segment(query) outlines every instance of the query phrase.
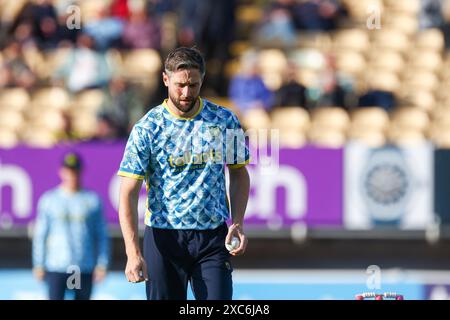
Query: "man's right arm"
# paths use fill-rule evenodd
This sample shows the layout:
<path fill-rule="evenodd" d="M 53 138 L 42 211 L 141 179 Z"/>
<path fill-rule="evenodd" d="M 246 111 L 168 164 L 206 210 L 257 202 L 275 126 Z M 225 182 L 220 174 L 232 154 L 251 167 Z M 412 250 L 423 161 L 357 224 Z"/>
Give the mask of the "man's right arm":
<path fill-rule="evenodd" d="M 47 195 L 41 198 L 38 203 L 36 224 L 35 224 L 33 237 L 32 242 L 32 253 L 33 273 L 35 277 L 39 280 L 43 280 L 45 275 L 45 268 L 44 270 L 46 251 L 46 243 L 48 234 L 49 226 L 49 221 L 47 205 Z"/>
<path fill-rule="evenodd" d="M 139 194 L 142 184 L 142 180 L 129 177 L 121 177 L 121 181 L 119 201 L 119 216 L 120 224 L 125 244 L 125 247 L 128 260 L 125 272 L 128 281 L 133 282 L 140 282 L 148 279 L 147 268 L 140 249 L 138 229 L 138 213 L 137 209 Z"/>

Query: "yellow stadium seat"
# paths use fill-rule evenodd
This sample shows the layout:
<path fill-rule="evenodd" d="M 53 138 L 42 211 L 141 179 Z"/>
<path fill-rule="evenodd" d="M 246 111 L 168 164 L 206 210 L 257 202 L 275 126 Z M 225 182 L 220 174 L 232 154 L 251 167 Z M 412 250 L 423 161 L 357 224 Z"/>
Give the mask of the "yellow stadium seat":
<path fill-rule="evenodd" d="M 437 29 L 427 29 L 418 33 L 415 40 L 415 46 L 420 49 L 426 49 L 435 51 L 440 52 L 444 49 L 445 45 L 445 41 L 444 36 L 441 30 Z"/>
<path fill-rule="evenodd" d="M 383 21 L 383 27 L 394 29 L 403 33 L 409 37 L 414 36 L 417 32 L 419 28 L 419 24 L 417 18 L 408 14 L 392 12 L 385 17 Z"/>
<path fill-rule="evenodd" d="M 381 49 L 390 49 L 402 52 L 404 52 L 410 48 L 411 44 L 409 39 L 407 35 L 400 31 L 395 29 L 383 28 L 379 30 L 374 30 L 372 34 L 373 36 L 373 40 L 372 49 L 378 50 Z"/>
<path fill-rule="evenodd" d="M 14 110 L 0 109 L 0 128 L 5 129 L 7 129 L 15 131 L 19 131 L 25 123 L 25 120 L 22 112 Z"/>
<path fill-rule="evenodd" d="M 68 93 L 64 88 L 58 87 L 48 87 L 50 88 L 45 88 L 37 90 L 32 96 L 32 104 L 33 108 L 38 109 L 45 109 L 68 110 L 71 100 L 71 99 Z"/>
<path fill-rule="evenodd" d="M 274 109 L 271 115 L 272 121 L 272 128 L 277 129 L 283 130 L 287 130 L 302 131 L 307 130 L 310 124 L 310 117 L 308 111 L 300 107 L 281 107 Z"/>
<path fill-rule="evenodd" d="M 335 53 L 336 59 L 336 68 L 344 73 L 352 74 L 358 74 L 364 71 L 366 67 L 366 63 L 365 59 L 363 55 L 357 52 L 353 51 L 339 51 Z"/>
<path fill-rule="evenodd" d="M 90 22 L 98 17 L 98 15 L 99 11 L 103 9 L 105 6 L 109 4 L 109 1 L 89 1 L 83 0 L 85 1 L 79 1 L 80 9 L 80 10 L 83 14 L 82 15 L 82 23 L 85 24 Z"/>
<path fill-rule="evenodd" d="M 435 109 L 431 112 L 432 120 L 432 126 L 445 127 L 446 127 L 450 128 L 450 108 L 448 107 L 440 107 Z"/>
<path fill-rule="evenodd" d="M 297 149 L 302 147 L 307 144 L 308 140 L 306 134 L 302 132 L 282 131 L 281 131 L 279 135 L 279 138 L 280 146 L 284 148 L 288 148 Z"/>
<path fill-rule="evenodd" d="M 397 73 L 405 69 L 405 62 L 401 54 L 396 51 L 392 50 L 383 50 L 377 51 L 372 53 L 369 60 L 370 68 L 376 69 L 380 69 Z"/>
<path fill-rule="evenodd" d="M 123 64 L 124 74 L 133 77 L 146 77 L 150 74 L 153 74 L 161 71 L 162 65 L 161 57 L 157 51 L 152 49 L 135 49 L 137 50 L 132 50 L 125 54 L 123 60 Z"/>
<path fill-rule="evenodd" d="M 77 94 L 72 105 L 72 111 L 76 113 L 76 112 L 80 111 L 87 111 L 95 114 L 101 107 L 104 102 L 105 96 L 103 90 L 99 89 L 90 89 Z"/>
<path fill-rule="evenodd" d="M 40 51 L 36 48 L 30 47 L 32 48 L 25 47 L 23 50 L 23 54 L 24 60 L 29 67 L 30 67 L 31 71 L 39 76 L 39 71 L 41 67 L 45 64 L 44 56 L 41 51 Z"/>
<path fill-rule="evenodd" d="M 386 91 L 395 92 L 399 89 L 401 84 L 399 78 L 395 73 L 391 71 L 381 70 L 374 70 L 371 72 L 367 72 L 366 76 L 366 80 L 369 87 L 373 89 L 383 90 Z"/>
<path fill-rule="evenodd" d="M 357 128 L 352 128 L 349 132 L 348 137 L 348 141 L 357 141 L 366 145 L 370 147 L 380 147 L 386 144 L 387 140 L 384 132 L 380 130 L 375 130 L 368 128 L 359 127 Z"/>
<path fill-rule="evenodd" d="M 333 38 L 333 46 L 335 51 L 341 49 L 353 51 L 362 52 L 366 51 L 370 46 L 370 39 L 368 34 L 366 30 L 362 29 L 344 29 L 336 32 Z"/>
<path fill-rule="evenodd" d="M 423 69 L 433 71 L 437 71 L 441 69 L 443 65 L 443 61 L 440 53 L 435 51 L 427 50 L 414 50 L 409 56 L 409 64 L 412 68 Z"/>
<path fill-rule="evenodd" d="M 350 119 L 348 114 L 343 108 L 332 106 L 327 107 L 321 107 L 317 108 L 312 111 L 312 124 L 320 127 L 333 129 L 333 130 L 345 132 L 347 130 L 350 123 Z"/>
<path fill-rule="evenodd" d="M 384 3 L 387 9 L 390 10 L 394 11 L 398 13 L 408 14 L 412 16 L 416 16 L 419 12 L 420 8 L 420 0 L 409 0 L 405 1 L 391 0 L 384 0 Z"/>
<path fill-rule="evenodd" d="M 346 141 L 346 135 L 342 131 L 336 130 L 331 128 L 313 124 L 309 130 L 307 135 L 310 143 L 317 146 L 323 147 L 334 148 L 338 148 L 343 147 Z"/>
<path fill-rule="evenodd" d="M 426 138 L 425 133 L 417 130 L 399 128 L 393 125 L 388 131 L 388 140 L 392 143 L 396 145 L 406 145 L 404 146 L 420 144 L 426 142 Z"/>
<path fill-rule="evenodd" d="M 204 98 L 218 105 L 226 108 L 229 109 L 235 113 L 238 117 L 239 118 L 241 118 L 240 110 L 236 107 L 232 100 L 226 97 L 219 97 L 216 96 L 212 97 L 206 97 Z"/>
<path fill-rule="evenodd" d="M 262 8 L 260 6 L 254 5 L 241 5 L 237 7 L 236 12 L 236 20 L 241 23 L 250 24 L 256 24 L 260 22 L 263 17 L 264 13 Z"/>
<path fill-rule="evenodd" d="M 327 33 L 304 33 L 296 39 L 296 48 L 307 49 L 313 49 L 323 51 L 327 51 L 333 47 L 333 41 L 331 36 Z"/>
<path fill-rule="evenodd" d="M 278 89 L 282 85 L 283 79 L 283 73 L 287 66 L 287 59 L 285 55 L 282 50 L 276 49 L 264 49 L 259 52 L 258 57 L 258 65 L 264 82 L 268 88 L 274 91 Z"/>
<path fill-rule="evenodd" d="M 73 131 L 76 132 L 77 136 L 83 139 L 89 138 L 93 137 L 96 133 L 97 129 L 97 119 L 96 115 L 88 111 L 78 112 L 73 114 L 72 119 Z"/>
<path fill-rule="evenodd" d="M 237 57 L 241 55 L 246 51 L 250 49 L 251 49 L 251 44 L 249 41 L 243 40 L 237 40 L 235 41 L 234 41 L 230 44 L 229 51 L 232 57 Z"/>
<path fill-rule="evenodd" d="M 404 78 L 404 82 L 403 83 L 404 87 L 411 87 L 415 90 L 433 91 L 437 89 L 440 83 L 440 81 L 436 74 L 427 70 L 416 70 L 416 72 L 408 74 L 408 78 Z"/>
<path fill-rule="evenodd" d="M 407 104 L 421 109 L 425 111 L 430 111 L 434 109 L 437 103 L 435 97 L 433 93 L 429 91 L 421 89 L 408 88 L 404 88 L 402 94 L 400 95 L 404 101 L 403 104 Z"/>
<path fill-rule="evenodd" d="M 14 1 L 0 1 L 0 4 L 1 20 L 5 22 L 5 24 L 12 24 L 20 13 L 25 5 L 28 1 L 29 0 L 16 0 Z"/>
<path fill-rule="evenodd" d="M 50 148 L 55 145 L 58 141 L 56 134 L 50 130 L 44 127 L 32 126 L 27 126 L 26 130 L 24 130 L 21 134 L 22 141 L 29 146 L 33 147 L 44 148 Z"/>
<path fill-rule="evenodd" d="M 362 107 L 355 110 L 351 113 L 351 128 L 364 128 L 368 130 L 383 131 L 388 127 L 389 123 L 389 116 L 387 112 L 383 109 L 374 105 L 373 107 Z"/>
<path fill-rule="evenodd" d="M 39 116 L 30 119 L 29 124 L 32 125 L 45 128 L 52 132 L 55 132 L 63 130 L 65 125 L 65 120 L 61 111 L 53 109 L 47 110 L 42 110 Z"/>
<path fill-rule="evenodd" d="M 368 8 L 378 8 L 382 12 L 384 7 L 383 0 L 343 0 L 344 5 L 345 4 L 349 11 L 350 16 L 357 22 L 366 22 L 368 13 Z"/>
<path fill-rule="evenodd" d="M 391 125 L 394 127 L 398 127 L 399 130 L 411 131 L 416 130 L 416 131 L 425 132 L 430 124 L 430 120 L 428 115 L 425 111 L 418 108 L 412 107 L 403 107 L 395 110 L 391 117 Z"/>
<path fill-rule="evenodd" d="M 19 139 L 17 134 L 12 130 L 5 128 L 0 127 L 0 148 L 7 149 L 12 148 L 18 144 L 19 143 Z"/>
<path fill-rule="evenodd" d="M 450 127 L 436 127 L 431 131 L 430 138 L 431 140 L 437 148 L 448 149 L 450 149 Z"/>
<path fill-rule="evenodd" d="M 309 113 L 304 109 L 300 107 L 283 107 L 274 109 L 271 114 L 272 122 L 272 130 L 277 130 L 279 137 L 281 146 L 288 148 L 299 148 L 307 143 L 306 133 L 310 124 L 310 120 Z"/>
<path fill-rule="evenodd" d="M 30 101 L 30 97 L 28 93 L 25 89 L 21 88 L 9 88 L 0 90 L 0 109 L 19 110 L 17 111 L 23 110 L 29 106 Z"/>
<path fill-rule="evenodd" d="M 163 66 L 160 55 L 156 50 L 150 49 L 136 49 L 124 54 L 123 62 L 120 74 L 125 79 L 138 85 L 150 94 L 155 91 L 160 81 L 161 73 L 163 70 Z"/>
<path fill-rule="evenodd" d="M 256 108 L 248 111 L 243 115 L 242 120 L 243 126 L 248 129 L 270 129 L 271 125 L 271 121 L 270 117 L 264 109 Z"/>

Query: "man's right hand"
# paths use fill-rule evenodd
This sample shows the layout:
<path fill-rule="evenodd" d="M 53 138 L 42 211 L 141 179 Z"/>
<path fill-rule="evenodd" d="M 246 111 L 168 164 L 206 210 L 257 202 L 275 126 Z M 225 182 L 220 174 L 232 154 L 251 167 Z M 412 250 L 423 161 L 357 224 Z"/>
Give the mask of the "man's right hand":
<path fill-rule="evenodd" d="M 36 279 L 40 281 L 43 281 L 45 277 L 45 270 L 41 268 L 33 268 L 33 274 Z"/>
<path fill-rule="evenodd" d="M 146 263 L 142 256 L 143 255 L 135 255 L 137 256 L 128 257 L 125 273 L 126 277 L 128 281 L 134 283 L 138 283 L 144 281 L 148 281 L 148 276 Z"/>

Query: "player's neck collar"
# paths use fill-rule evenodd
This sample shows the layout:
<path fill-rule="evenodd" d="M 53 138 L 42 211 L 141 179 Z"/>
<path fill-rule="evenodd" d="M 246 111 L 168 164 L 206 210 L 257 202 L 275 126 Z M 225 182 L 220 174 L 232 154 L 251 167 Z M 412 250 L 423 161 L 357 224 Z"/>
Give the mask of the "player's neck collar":
<path fill-rule="evenodd" d="M 197 111 L 192 116 L 188 117 L 184 117 L 176 114 L 172 111 L 170 109 L 168 105 L 168 99 L 165 99 L 162 104 L 165 109 L 173 116 L 178 119 L 183 120 L 193 120 L 202 110 L 204 106 L 204 103 L 202 98 L 200 97 L 198 97 L 199 103 L 199 107 Z"/>

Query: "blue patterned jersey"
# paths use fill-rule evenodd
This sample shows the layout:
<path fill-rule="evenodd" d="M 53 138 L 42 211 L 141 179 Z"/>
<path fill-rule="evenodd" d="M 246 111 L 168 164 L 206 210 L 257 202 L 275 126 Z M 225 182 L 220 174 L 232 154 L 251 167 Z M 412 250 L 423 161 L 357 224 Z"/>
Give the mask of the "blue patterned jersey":
<path fill-rule="evenodd" d="M 95 267 L 107 267 L 109 263 L 109 241 L 106 224 L 102 211 L 101 200 L 94 192 L 83 190 L 70 194 L 58 187 L 47 192 L 40 198 L 38 205 L 38 214 L 35 226 L 33 241 L 33 266 L 43 268 L 48 271 L 65 273 L 68 267 L 74 265 L 78 266 L 82 272 L 92 272 Z"/>
<path fill-rule="evenodd" d="M 168 109 L 167 100 L 160 105 L 152 109 L 136 123 L 130 134 L 118 174 L 122 176 L 145 180 L 147 191 L 147 209 L 145 219 L 145 225 L 166 229 L 192 229 L 203 230 L 216 228 L 228 218 L 229 210 L 225 182 L 225 164 L 232 168 L 237 168 L 249 163 L 249 151 L 246 145 L 244 133 L 237 118 L 231 111 L 200 98 L 200 110 L 190 118 L 183 118 L 174 114 Z"/>

